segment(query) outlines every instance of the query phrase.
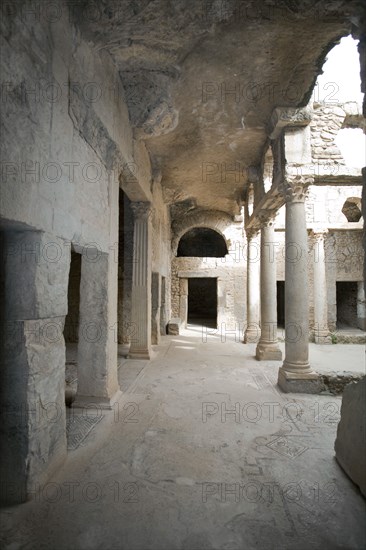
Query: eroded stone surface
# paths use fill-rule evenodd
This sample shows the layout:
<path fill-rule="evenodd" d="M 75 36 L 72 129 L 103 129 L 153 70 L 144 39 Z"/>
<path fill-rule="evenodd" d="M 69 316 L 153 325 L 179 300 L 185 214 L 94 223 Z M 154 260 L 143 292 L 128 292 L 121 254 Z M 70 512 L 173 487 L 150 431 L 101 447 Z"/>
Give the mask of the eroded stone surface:
<path fill-rule="evenodd" d="M 335 445 L 336 457 L 338 462 L 353 481 L 358 487 L 366 498 L 366 376 L 361 381 L 348 384 L 344 391 L 342 400 L 341 417 L 338 427 Z"/>
<path fill-rule="evenodd" d="M 50 480 L 54 485 L 41 486 L 39 498 L 21 507 L 8 508 L 2 512 L 5 549 L 12 548 L 14 544 L 47 549 L 56 539 L 59 550 L 71 548 L 174 549 L 229 548 L 236 550 L 247 548 L 302 548 L 331 550 L 337 546 L 361 549 L 365 546 L 364 517 L 364 500 L 334 459 L 333 448 L 342 401 L 339 396 L 288 395 L 278 391 L 275 384 L 278 367 L 275 362 L 263 362 L 260 369 L 254 357 L 255 345 L 245 346 L 232 336 L 223 343 L 219 335 L 209 337 L 206 343 L 194 330 L 164 338 L 156 349 L 157 355 L 150 363 L 133 360 L 121 360 L 119 375 L 120 387 L 129 387 L 116 409 L 103 412 L 104 417 L 90 433 L 81 447 L 70 454 L 64 468 Z M 339 353 L 333 345 L 330 352 L 339 359 Z M 73 496 L 71 500 L 69 485 L 75 481 Z M 324 345 L 323 355 L 328 358 L 329 353 Z M 55 487 L 59 493 L 54 503 Z"/>

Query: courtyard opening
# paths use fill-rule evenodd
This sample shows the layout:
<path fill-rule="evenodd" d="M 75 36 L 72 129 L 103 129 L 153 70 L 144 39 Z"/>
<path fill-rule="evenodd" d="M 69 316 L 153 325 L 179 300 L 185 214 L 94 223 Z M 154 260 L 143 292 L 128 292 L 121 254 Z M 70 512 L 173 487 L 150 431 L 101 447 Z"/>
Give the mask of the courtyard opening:
<path fill-rule="evenodd" d="M 217 278 L 188 278 L 188 324 L 197 324 L 213 328 L 217 328 Z"/>

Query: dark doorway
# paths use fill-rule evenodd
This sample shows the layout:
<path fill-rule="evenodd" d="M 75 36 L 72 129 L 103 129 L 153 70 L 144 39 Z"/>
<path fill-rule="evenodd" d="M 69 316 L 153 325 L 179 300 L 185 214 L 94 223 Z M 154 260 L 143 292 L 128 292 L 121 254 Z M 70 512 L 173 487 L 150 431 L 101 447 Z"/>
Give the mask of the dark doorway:
<path fill-rule="evenodd" d="M 80 298 L 81 266 L 82 255 L 72 250 L 69 276 L 68 291 L 68 312 L 65 318 L 64 334 L 66 351 L 65 382 L 65 401 L 67 406 L 71 406 L 75 398 L 77 387 L 77 348 L 78 342 L 79 320 Z"/>
<path fill-rule="evenodd" d="M 197 324 L 213 328 L 217 327 L 217 278 L 188 278 L 188 323 L 193 324 Z"/>
<path fill-rule="evenodd" d="M 132 280 L 134 259 L 133 255 L 134 225 L 133 213 L 130 200 L 124 191 L 120 188 L 119 197 L 119 232 L 118 255 L 118 296 L 117 300 L 118 334 L 119 354 L 123 355 L 127 355 L 129 349 L 131 337 L 133 337 L 134 331 L 131 321 L 132 295 Z"/>
<path fill-rule="evenodd" d="M 277 281 L 277 323 L 278 327 L 283 328 L 285 327 L 285 281 Z"/>
<path fill-rule="evenodd" d="M 336 291 L 337 313 L 337 328 L 358 328 L 357 319 L 357 282 L 336 282 Z"/>

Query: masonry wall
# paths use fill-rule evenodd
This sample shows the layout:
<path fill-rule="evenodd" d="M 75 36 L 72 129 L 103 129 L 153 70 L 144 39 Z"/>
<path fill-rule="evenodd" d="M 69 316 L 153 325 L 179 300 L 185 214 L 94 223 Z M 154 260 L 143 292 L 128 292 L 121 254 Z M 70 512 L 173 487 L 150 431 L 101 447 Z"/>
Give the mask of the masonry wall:
<path fill-rule="evenodd" d="M 220 258 L 178 257 L 172 256 L 171 305 L 172 317 L 180 317 L 184 323 L 187 312 L 182 310 L 182 297 L 187 293 L 187 287 L 181 282 L 191 277 L 214 277 L 218 279 L 218 330 L 243 330 L 246 319 L 246 250 L 242 223 L 234 223 L 224 219 L 221 230 L 226 241 L 229 253 L 224 257 Z M 202 226 L 214 228 L 214 218 L 203 222 L 205 214 L 201 215 Z"/>
<path fill-rule="evenodd" d="M 2 185 L 0 211 L 3 241 L 6 245 L 3 267 L 3 292 L 8 298 L 2 314 L 12 330 L 4 336 L 2 380 L 3 395 L 11 395 L 13 400 L 1 402 L 3 412 L 12 412 L 10 424 L 5 422 L 2 427 L 6 450 L 1 463 L 1 479 L 17 479 L 25 492 L 59 465 L 66 455 L 64 388 L 65 349 L 63 331 L 66 314 L 71 245 L 82 257 L 83 303 L 86 309 L 79 323 L 93 323 L 98 338 L 85 342 L 81 357 L 90 370 L 90 379 L 95 371 L 103 364 L 109 376 L 104 376 L 103 396 L 113 394 L 118 388 L 116 373 L 117 344 L 114 335 L 117 319 L 117 291 L 118 195 L 120 174 L 125 164 L 133 160 L 135 145 L 133 141 L 120 77 L 107 53 L 91 49 L 74 27 L 65 1 L 62 5 L 62 16 L 56 23 L 37 16 L 26 23 L 17 15 L 8 19 L 7 40 L 4 44 L 2 77 L 6 83 L 2 105 L 4 120 L 2 147 Z M 52 424 L 46 415 L 24 421 L 21 409 L 38 410 L 40 403 L 53 402 L 59 413 Z M 8 436 L 16 428 L 19 437 L 7 446 Z M 19 493 L 10 497 L 19 501 Z"/>
<path fill-rule="evenodd" d="M 324 240 L 327 289 L 328 319 L 329 328 L 332 332 L 336 331 L 337 312 L 336 293 L 336 283 L 339 281 L 363 281 L 363 265 L 362 230 L 330 230 Z M 308 240 L 308 270 L 309 312 L 310 330 L 314 329 L 314 304 L 313 300 L 314 292 L 314 261 L 316 261 L 317 253 L 314 236 L 309 231 Z M 276 231 L 275 235 L 277 270 L 277 280 L 281 281 L 285 281 L 285 235 L 284 231 Z"/>

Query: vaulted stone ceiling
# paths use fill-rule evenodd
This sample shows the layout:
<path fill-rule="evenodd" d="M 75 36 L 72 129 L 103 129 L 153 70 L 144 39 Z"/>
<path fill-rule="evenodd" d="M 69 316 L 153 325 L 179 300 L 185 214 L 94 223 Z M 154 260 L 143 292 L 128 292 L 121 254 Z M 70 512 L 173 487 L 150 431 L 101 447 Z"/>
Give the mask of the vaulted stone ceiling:
<path fill-rule="evenodd" d="M 314 82 L 321 69 L 326 54 L 340 38 L 354 30 L 364 7 L 361 1 L 273 0 L 216 0 L 144 0 L 130 1 L 102 0 L 97 3 L 99 9 L 86 17 L 82 10 L 74 12 L 82 33 L 98 48 L 108 48 L 119 69 L 136 138 L 146 140 L 155 172 L 162 181 L 166 201 L 172 204 L 186 203 L 190 207 L 221 210 L 233 215 L 239 213 L 247 182 L 247 168 L 260 162 L 267 141 L 266 127 L 273 108 L 280 106 L 303 106 L 308 102 Z"/>

